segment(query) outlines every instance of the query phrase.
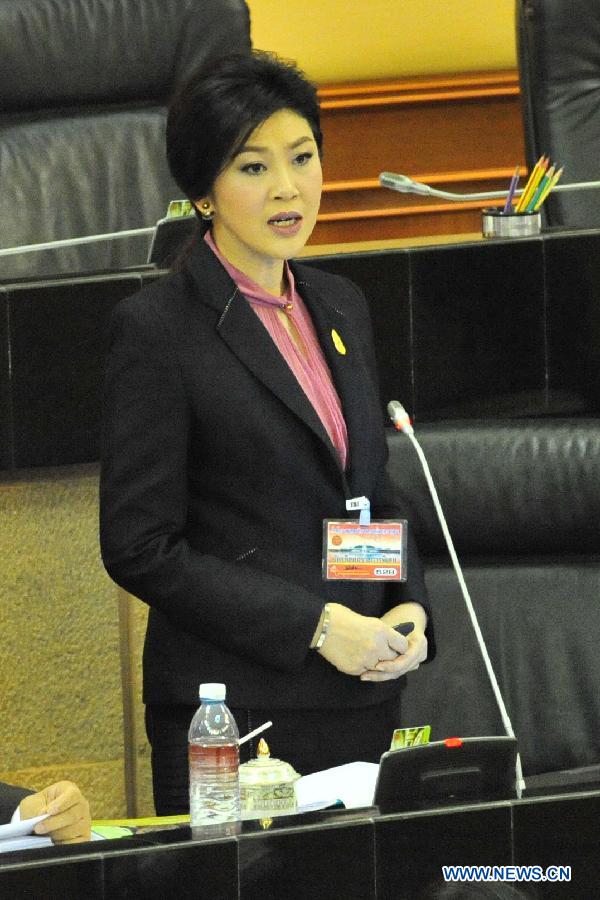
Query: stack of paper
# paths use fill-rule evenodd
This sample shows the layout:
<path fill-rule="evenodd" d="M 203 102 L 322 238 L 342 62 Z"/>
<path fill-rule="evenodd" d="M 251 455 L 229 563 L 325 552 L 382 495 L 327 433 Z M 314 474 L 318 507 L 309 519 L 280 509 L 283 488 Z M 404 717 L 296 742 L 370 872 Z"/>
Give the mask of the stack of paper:
<path fill-rule="evenodd" d="M 363 762 L 354 762 L 325 770 L 300 778 L 296 784 L 296 792 L 299 812 L 322 808 L 341 801 L 346 808 L 368 807 L 373 804 L 375 786 L 380 764 Z"/>
<path fill-rule="evenodd" d="M 51 839 L 46 836 L 39 836 L 34 834 L 33 830 L 36 824 L 46 818 L 46 814 L 25 820 L 0 826 L 0 852 L 37 848 L 51 845 Z"/>

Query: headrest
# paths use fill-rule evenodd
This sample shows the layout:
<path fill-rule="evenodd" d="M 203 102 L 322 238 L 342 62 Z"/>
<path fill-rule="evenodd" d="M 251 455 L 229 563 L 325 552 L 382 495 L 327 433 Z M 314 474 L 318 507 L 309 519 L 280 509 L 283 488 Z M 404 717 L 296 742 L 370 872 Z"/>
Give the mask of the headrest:
<path fill-rule="evenodd" d="M 540 83 L 545 85 L 549 96 L 573 96 L 573 82 L 580 82 L 594 88 L 600 85 L 600 7 L 595 0 L 519 0 L 521 24 L 529 36 L 528 50 L 536 67 L 536 73 Z"/>
<path fill-rule="evenodd" d="M 457 552 L 492 557 L 500 554 L 521 555 L 600 553 L 600 420 L 537 420 L 533 419 L 504 422 L 479 421 L 427 424 L 414 429 L 427 459 Z M 389 471 L 401 500 L 412 517 L 416 536 L 425 554 L 445 553 L 445 544 L 420 464 L 409 437 L 392 431 L 388 439 L 390 450 Z"/>
<path fill-rule="evenodd" d="M 243 0 L 88 0 L 0 0 L 0 109 L 4 111 L 26 110 L 107 102 L 148 101 L 165 100 L 191 70 L 213 56 L 250 46 L 249 11 Z"/>
<path fill-rule="evenodd" d="M 517 53 L 520 76 L 526 140 L 530 165 L 542 154 L 549 154 L 553 163 L 564 167 L 563 184 L 600 179 L 598 155 L 600 127 L 597 111 L 600 104 L 600 4 L 595 0 L 517 0 Z M 600 225 L 597 191 L 588 189 L 575 192 L 552 194 L 544 208 L 548 223 L 593 227 Z"/>

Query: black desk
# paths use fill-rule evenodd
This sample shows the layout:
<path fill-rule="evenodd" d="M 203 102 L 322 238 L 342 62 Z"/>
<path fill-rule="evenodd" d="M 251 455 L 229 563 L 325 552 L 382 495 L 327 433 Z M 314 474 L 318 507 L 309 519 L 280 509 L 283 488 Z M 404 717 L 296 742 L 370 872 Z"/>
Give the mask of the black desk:
<path fill-rule="evenodd" d="M 496 241 L 468 240 L 425 245 L 358 249 L 305 257 L 309 263 L 350 277 L 363 288 L 371 305 L 383 400 L 399 399 L 418 422 L 463 418 L 497 419 L 517 416 L 598 415 L 600 403 L 600 231 L 550 232 L 534 238 Z M 117 301 L 166 273 L 146 267 L 136 270 L 7 284 L 0 281 L 0 470 L 92 462 L 98 459 L 103 358 L 108 318 Z"/>
<path fill-rule="evenodd" d="M 49 900 L 128 900 L 133 898 L 235 900 L 413 900 L 438 896 L 435 889 L 443 885 L 442 865 L 531 866 L 571 866 L 571 882 L 513 883 L 519 893 L 506 896 L 578 898 L 596 898 L 600 873 L 600 791 L 386 816 L 378 815 L 377 810 L 333 811 L 275 819 L 267 830 L 258 822 L 243 823 L 239 836 L 209 841 L 192 841 L 189 827 L 160 831 L 114 841 L 0 855 L 0 899 L 34 898 Z M 484 884 L 465 886 L 468 893 L 453 896 L 486 897 Z"/>

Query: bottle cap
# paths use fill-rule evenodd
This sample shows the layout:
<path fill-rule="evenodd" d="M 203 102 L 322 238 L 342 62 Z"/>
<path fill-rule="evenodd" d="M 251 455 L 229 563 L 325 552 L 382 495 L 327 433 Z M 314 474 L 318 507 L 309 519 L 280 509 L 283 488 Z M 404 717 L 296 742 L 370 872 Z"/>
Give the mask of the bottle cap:
<path fill-rule="evenodd" d="M 226 696 L 226 688 L 224 684 L 220 683 L 201 683 L 199 690 L 199 696 L 201 700 L 224 701 Z"/>

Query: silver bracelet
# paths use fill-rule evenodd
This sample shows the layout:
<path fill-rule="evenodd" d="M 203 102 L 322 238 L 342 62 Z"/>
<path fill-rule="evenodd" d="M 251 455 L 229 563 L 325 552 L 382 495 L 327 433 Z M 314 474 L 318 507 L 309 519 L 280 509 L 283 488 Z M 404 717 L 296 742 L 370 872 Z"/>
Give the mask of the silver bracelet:
<path fill-rule="evenodd" d="M 325 604 L 323 611 L 323 621 L 321 631 L 314 647 L 315 650 L 319 650 L 322 646 L 328 633 L 330 625 L 330 613 L 329 604 Z"/>

